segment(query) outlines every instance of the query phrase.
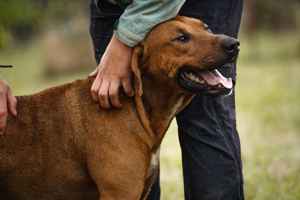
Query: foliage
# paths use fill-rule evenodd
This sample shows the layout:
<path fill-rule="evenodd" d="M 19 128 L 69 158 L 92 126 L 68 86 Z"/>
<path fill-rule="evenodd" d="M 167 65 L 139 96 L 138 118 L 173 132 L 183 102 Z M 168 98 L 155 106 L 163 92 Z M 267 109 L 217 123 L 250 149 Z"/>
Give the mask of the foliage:
<path fill-rule="evenodd" d="M 274 31 L 278 31 L 284 29 L 290 29 L 295 27 L 299 22 L 299 0 L 277 0 L 273 1 L 265 0 L 249 0 L 244 2 L 244 22 L 246 26 L 248 33 L 255 33 L 262 29 L 268 29 Z"/>
<path fill-rule="evenodd" d="M 24 1 L 12 0 L 9 1 L 5 0 L 0 0 L 0 6 L 1 10 L 0 15 L 0 48 L 7 44 L 11 40 L 13 35 L 21 39 L 22 41 L 27 38 L 27 35 L 32 32 L 31 30 L 38 27 L 43 23 L 44 19 L 42 14 L 44 9 L 46 5 L 46 1 L 42 0 L 39 1 L 35 0 L 22 0 Z"/>
<path fill-rule="evenodd" d="M 19 44 L 27 41 L 44 26 L 47 24 L 55 22 L 59 22 L 70 19 L 74 13 L 77 13 L 82 10 L 88 11 L 88 1 L 84 0 L 79 1 L 57 0 L 47 1 L 49 0 L 21 0 L 23 1 L 15 0 L 0 0 L 0 6 L 1 10 L 0 15 L 0 49 L 8 45 L 13 41 L 17 41 Z"/>

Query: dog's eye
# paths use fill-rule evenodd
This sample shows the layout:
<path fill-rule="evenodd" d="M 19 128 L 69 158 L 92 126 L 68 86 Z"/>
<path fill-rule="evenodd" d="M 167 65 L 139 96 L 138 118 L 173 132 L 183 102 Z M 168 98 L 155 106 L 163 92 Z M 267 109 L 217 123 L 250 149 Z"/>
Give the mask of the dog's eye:
<path fill-rule="evenodd" d="M 208 30 L 208 32 L 212 33 L 209 27 L 209 26 L 206 25 L 205 28 L 207 32 Z"/>
<path fill-rule="evenodd" d="M 190 39 L 190 35 L 185 34 L 179 37 L 174 39 L 173 41 L 179 42 L 183 42 L 181 43 L 186 42 Z"/>

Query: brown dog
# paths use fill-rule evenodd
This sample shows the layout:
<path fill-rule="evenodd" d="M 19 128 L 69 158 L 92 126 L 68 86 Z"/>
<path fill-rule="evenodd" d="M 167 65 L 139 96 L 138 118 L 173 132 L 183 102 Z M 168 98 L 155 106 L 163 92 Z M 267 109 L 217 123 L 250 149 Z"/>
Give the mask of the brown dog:
<path fill-rule="evenodd" d="M 120 97 L 123 106 L 120 110 L 116 109 L 106 110 L 101 108 L 99 103 L 93 101 L 90 89 L 94 78 L 88 78 L 48 89 L 37 94 L 17 97 L 18 103 L 18 117 L 9 116 L 5 133 L 0 139 L 0 200 L 55 199 L 55 200 L 110 199 L 145 199 L 156 175 L 159 147 L 173 117 L 190 102 L 196 93 L 219 97 L 230 93 L 232 85 L 230 80 L 221 76 L 215 69 L 236 59 L 239 49 L 239 41 L 223 35 L 214 35 L 202 21 L 184 17 L 177 17 L 156 27 L 139 46 L 135 47 L 132 62 L 132 67 L 134 74 L 134 86 L 136 93 L 135 98 L 130 98 L 121 90 Z"/>

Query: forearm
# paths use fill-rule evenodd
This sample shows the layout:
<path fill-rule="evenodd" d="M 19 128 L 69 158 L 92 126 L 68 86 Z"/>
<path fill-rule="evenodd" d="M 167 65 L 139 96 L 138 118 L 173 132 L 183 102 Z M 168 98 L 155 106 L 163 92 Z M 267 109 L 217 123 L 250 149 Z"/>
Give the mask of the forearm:
<path fill-rule="evenodd" d="M 124 12 L 120 18 L 115 30 L 114 34 L 120 41 L 129 46 L 133 47 L 137 45 L 142 42 L 149 32 L 157 25 L 161 23 L 170 19 L 174 18 L 177 14 L 185 1 L 186 0 L 153 0 L 149 1 L 143 0 L 134 0 L 132 4 L 127 7 Z"/>

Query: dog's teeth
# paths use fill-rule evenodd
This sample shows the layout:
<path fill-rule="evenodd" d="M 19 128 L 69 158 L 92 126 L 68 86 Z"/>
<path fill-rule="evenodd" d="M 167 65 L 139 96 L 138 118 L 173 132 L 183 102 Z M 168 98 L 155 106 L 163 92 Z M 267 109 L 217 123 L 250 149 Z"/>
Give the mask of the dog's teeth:
<path fill-rule="evenodd" d="M 187 73 L 186 76 L 188 78 L 191 80 L 194 80 L 195 78 L 195 76 L 191 73 Z"/>
<path fill-rule="evenodd" d="M 218 88 L 222 88 L 222 85 L 220 83 L 216 86 L 218 86 Z"/>
<path fill-rule="evenodd" d="M 204 84 L 207 83 L 203 80 L 201 80 L 197 77 L 191 72 L 184 72 L 184 74 L 183 72 L 184 76 L 192 81 Z"/>

